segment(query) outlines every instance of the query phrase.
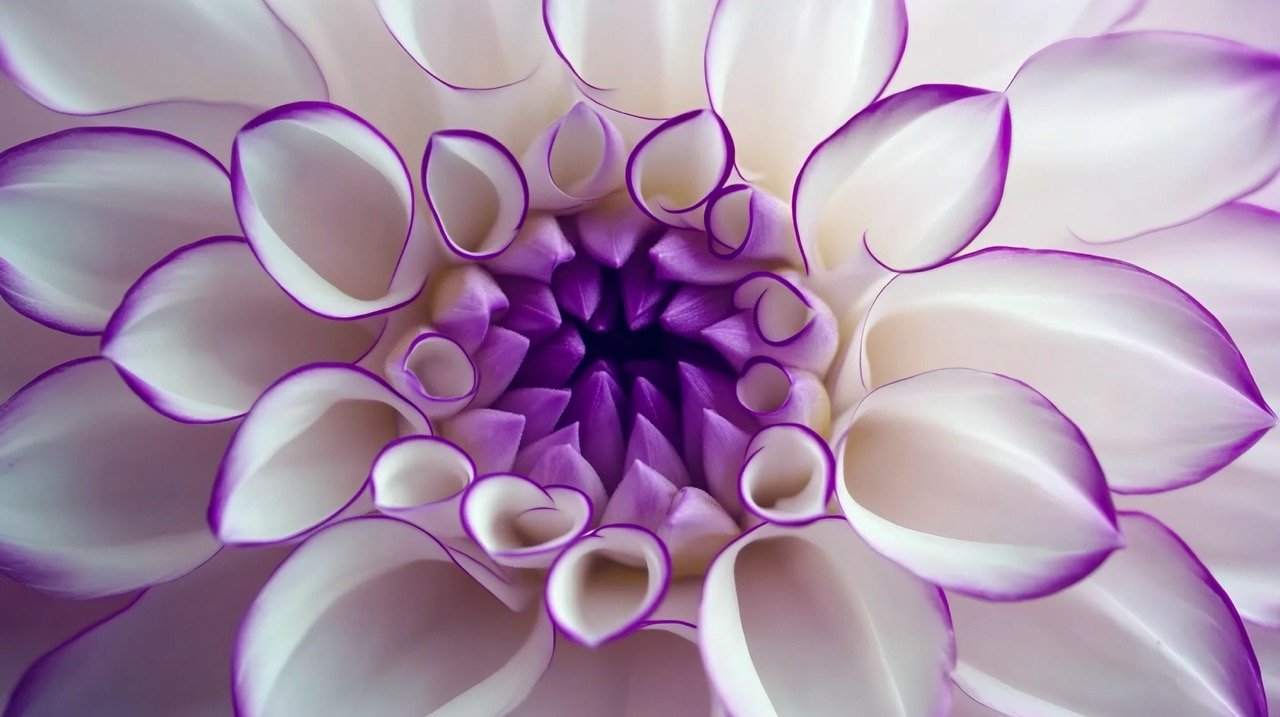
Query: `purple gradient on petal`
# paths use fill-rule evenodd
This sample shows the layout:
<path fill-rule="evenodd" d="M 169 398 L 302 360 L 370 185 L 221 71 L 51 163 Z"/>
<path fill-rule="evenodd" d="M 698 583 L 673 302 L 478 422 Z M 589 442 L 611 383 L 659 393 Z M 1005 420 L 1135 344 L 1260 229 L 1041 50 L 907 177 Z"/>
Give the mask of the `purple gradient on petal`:
<path fill-rule="evenodd" d="M 562 319 L 556 299 L 547 283 L 521 277 L 498 277 L 498 284 L 510 303 L 510 307 L 502 317 L 501 325 L 525 336 L 531 341 L 536 342 L 549 337 L 560 327 Z"/>
<path fill-rule="evenodd" d="M 661 316 L 660 325 L 666 330 L 677 335 L 687 337 L 697 337 L 703 329 L 731 315 L 735 311 L 732 302 L 732 289 L 725 287 L 702 287 L 685 284 L 679 287 L 668 303 Z"/>
<path fill-rule="evenodd" d="M 568 446 L 576 451 L 581 452 L 580 428 L 578 422 L 573 422 L 525 445 L 517 455 L 514 466 L 514 472 L 529 475 L 548 452 L 559 446 Z"/>
<path fill-rule="evenodd" d="M 484 340 L 474 355 L 474 364 L 478 366 L 479 380 L 474 402 L 479 405 L 489 405 L 505 392 L 517 373 L 530 347 L 530 340 L 517 332 L 498 326 L 491 326 Z"/>
<path fill-rule="evenodd" d="M 536 386 L 556 388 L 565 387 L 586 355 L 586 346 L 576 328 L 566 323 L 552 336 L 531 348 L 513 384 L 523 387 Z"/>
<path fill-rule="evenodd" d="M 472 457 L 480 474 L 511 471 L 524 429 L 524 417 L 518 414 L 484 408 L 469 410 L 459 414 L 443 424 L 440 434 L 456 444 Z"/>
<path fill-rule="evenodd" d="M 614 489 L 622 479 L 624 451 L 623 412 L 625 396 L 615 377 L 604 366 L 595 366 L 580 378 L 574 387 L 573 396 L 561 420 L 562 424 L 577 422 L 581 427 L 583 454 L 597 470 L 607 489 Z"/>
<path fill-rule="evenodd" d="M 548 450 L 530 472 L 530 478 L 542 485 L 565 485 L 576 488 L 586 494 L 592 502 L 594 513 L 599 516 L 608 501 L 608 495 L 601 478 L 585 457 L 577 450 L 571 446 L 561 445 Z"/>
<path fill-rule="evenodd" d="M 559 267 L 552 278 L 552 290 L 561 309 L 581 321 L 587 322 L 600 306 L 602 300 L 604 277 L 601 267 L 587 256 L 579 254 L 575 259 Z"/>
<path fill-rule="evenodd" d="M 677 488 L 688 486 L 691 479 L 680 455 L 672 442 L 647 419 L 641 415 L 636 415 L 629 437 L 623 464 L 625 470 L 629 470 L 634 463 L 644 463 L 662 475 Z"/>
<path fill-rule="evenodd" d="M 566 389 L 556 389 L 537 387 L 508 390 L 493 404 L 492 408 L 522 415 L 527 419 L 522 440 L 526 445 L 551 433 L 567 406 L 572 393 Z"/>

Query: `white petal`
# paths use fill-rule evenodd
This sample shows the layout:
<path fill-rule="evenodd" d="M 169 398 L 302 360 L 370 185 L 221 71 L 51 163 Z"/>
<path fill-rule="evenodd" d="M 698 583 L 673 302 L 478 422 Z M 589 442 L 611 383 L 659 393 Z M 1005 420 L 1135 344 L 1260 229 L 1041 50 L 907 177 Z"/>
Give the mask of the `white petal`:
<path fill-rule="evenodd" d="M 687 227 L 700 228 L 704 217 L 699 210 L 727 178 L 732 168 L 734 152 L 733 143 L 722 121 L 710 110 L 699 110 L 678 116 L 658 126 L 635 147 L 628 161 L 626 169 L 628 189 L 635 204 L 654 220 L 679 228 Z"/>
<path fill-rule="evenodd" d="M 288 551 L 280 549 L 227 549 L 222 551 L 181 580 L 147 590 L 119 614 L 74 637 L 45 656 L 28 671 L 9 706 L 10 715 L 28 717 L 53 717 L 76 714 L 179 714 L 194 717 L 213 717 L 232 713 L 232 695 L 228 687 L 233 643 L 238 628 L 252 600 Z"/>
<path fill-rule="evenodd" d="M 724 0 L 717 5 L 706 44 L 705 73 L 711 105 L 726 122 L 738 148 L 737 166 L 746 179 L 785 199 L 805 157 L 818 142 L 877 97 L 894 71 L 906 40 L 906 9 L 899 0 L 824 0 L 809 5 L 801 12 L 786 4 L 761 5 L 749 0 Z"/>
<path fill-rule="evenodd" d="M 1009 87 L 1008 98 L 1017 136 L 1011 156 L 1005 206 L 1012 215 L 1035 213 L 1037 223 L 1051 230 L 1065 229 L 1089 241 L 1108 241 L 1183 222 L 1260 187 L 1280 169 L 1280 57 L 1219 39 L 1180 33 L 1132 33 L 1063 41 L 1037 54 L 1020 71 Z"/>
<path fill-rule="evenodd" d="M 542 607 L 536 603 L 521 612 L 508 609 L 454 563 L 447 550 L 427 534 L 394 519 L 354 519 L 322 531 L 300 547 L 273 576 L 254 603 L 240 633 L 235 655 L 234 676 L 238 710 L 243 713 L 262 716 L 316 714 L 409 714 L 442 717 L 501 714 L 524 698 L 551 659 L 553 632 Z"/>
<path fill-rule="evenodd" d="M 550 566 L 562 549 L 583 533 L 593 521 L 592 505 L 586 494 L 575 488 L 559 485 L 543 486 L 516 474 L 493 474 L 475 483 L 467 492 L 461 504 L 462 519 L 468 533 L 499 564 L 514 567 L 544 568 Z"/>
<path fill-rule="evenodd" d="M 1273 714 L 1280 713 L 1280 630 L 1266 628 L 1246 621 L 1245 626 L 1257 658 L 1264 683 L 1269 713 Z"/>
<path fill-rule="evenodd" d="M 407 53 L 431 76 L 453 88 L 467 90 L 500 88 L 521 81 L 534 73 L 547 50 L 545 36 L 535 30 L 541 19 L 537 1 L 503 2 L 487 0 L 375 0 L 383 21 Z"/>
<path fill-rule="evenodd" d="M 417 435 L 396 439 L 383 448 L 374 461 L 369 473 L 369 484 L 373 494 L 373 505 L 380 511 L 410 522 L 440 538 L 449 538 L 463 535 L 459 511 L 463 493 L 477 475 L 475 464 L 458 446 L 438 437 Z"/>
<path fill-rule="evenodd" d="M 521 165 L 529 183 L 530 203 L 534 209 L 565 210 L 602 197 L 621 187 L 626 156 L 623 140 L 618 131 L 605 116 L 584 102 L 579 102 L 563 117 L 551 124 L 522 155 Z"/>
<path fill-rule="evenodd" d="M 806 425 L 783 423 L 767 427 L 758 432 L 748 444 L 739 479 L 740 500 L 744 508 L 760 518 L 775 523 L 796 525 L 811 521 L 824 513 L 832 493 L 836 470 L 834 458 L 825 440 Z"/>
<path fill-rule="evenodd" d="M 242 416 L 265 389 L 289 369 L 318 360 L 354 361 L 370 349 L 379 327 L 373 322 L 333 322 L 303 309 L 270 279 L 242 238 L 224 237 L 201 241 L 178 250 L 151 268 L 130 290 L 104 333 L 102 354 L 113 361 L 140 394 L 157 409 L 180 420 L 206 422 Z"/>
<path fill-rule="evenodd" d="M 82 359 L 52 369 L 0 407 L 0 561 L 6 573 L 26 584 L 55 594 L 84 597 L 124 592 L 181 576 L 211 556 L 218 549 L 205 518 L 209 490 L 219 457 L 231 432 L 231 426 L 185 426 L 158 415 L 132 393 L 106 360 Z"/>
<path fill-rule="evenodd" d="M 1236 347 L 1216 320 L 1171 284 L 1127 264 L 1069 253 L 996 249 L 973 254 L 927 272 L 899 275 L 881 294 L 866 320 L 862 342 L 862 376 L 870 388 L 937 368 L 964 367 L 1004 374 L 1031 384 L 1077 423 L 1097 454 L 1112 488 L 1122 492 L 1149 492 L 1189 484 L 1210 475 L 1242 453 L 1274 423 Z"/>
<path fill-rule="evenodd" d="M 294 539 L 339 513 L 358 495 L 382 446 L 401 435 L 403 421 L 409 428 L 408 433 L 431 434 L 426 417 L 374 375 L 353 366 L 338 364 L 314 364 L 291 372 L 267 390 L 250 411 L 226 450 L 209 512 L 210 521 L 222 542 L 232 544 L 251 544 Z"/>
<path fill-rule="evenodd" d="M 1008 105 L 1002 94 L 953 85 L 933 85 L 914 88 L 875 103 L 849 121 L 813 151 L 797 179 L 794 195 L 796 227 L 808 261 L 828 270 L 857 258 L 864 247 L 879 262 L 898 271 L 922 269 L 939 263 L 966 247 L 995 213 L 1003 193 L 1011 135 Z"/>
<path fill-rule="evenodd" d="M 564 639 L 558 640 L 551 664 L 525 702 L 508 714 L 512 717 L 622 716 L 629 717 L 707 717 L 710 713 L 711 698 L 696 644 L 666 630 L 646 629 L 597 648 L 588 648 Z"/>
<path fill-rule="evenodd" d="M 575 74 L 581 91 L 597 102 L 625 113 L 654 118 L 667 118 L 705 105 L 706 98 L 701 69 L 705 40 L 715 3 L 710 0 L 660 0 L 638 3 L 627 0 L 546 0 L 543 4 L 546 27 L 559 55 Z"/>
<path fill-rule="evenodd" d="M 313 59 L 294 35 L 263 4 L 254 0 L 142 0 L 124 8 L 108 3 L 71 0 L 17 0 L 0 6 L 0 45 L 6 66 L 27 92 L 52 109 L 73 114 L 94 114 L 171 99 L 234 103 L 266 107 L 297 99 L 323 97 L 326 88 Z"/>
<path fill-rule="evenodd" d="M 997 375 L 964 369 L 941 369 L 877 388 L 859 404 L 848 431 L 837 446 L 837 495 L 848 519 L 871 546 L 933 583 L 968 594 L 995 599 L 1020 599 L 1053 592 L 1082 578 L 1099 565 L 1121 542 L 1102 470 L 1080 431 L 1047 400 L 1025 384 Z"/>
<path fill-rule="evenodd" d="M 439 232 L 447 246 L 463 258 L 478 260 L 494 258 L 507 249 L 516 238 L 529 207 L 529 188 L 516 158 L 499 142 L 488 136 L 468 130 L 448 130 L 432 134 L 423 159 L 422 184 Z"/>
<path fill-rule="evenodd" d="M 1266 714 L 1261 682 L 1240 620 L 1214 580 L 1178 538 L 1153 519 L 1141 514 L 1122 514 L 1120 522 L 1128 543 L 1089 578 L 1055 595 L 1036 600 L 1011 603 L 991 603 L 949 594 L 961 660 L 955 672 L 957 684 L 976 700 L 1007 713 L 1057 716 L 1202 715 L 1256 716 Z"/>
<path fill-rule="evenodd" d="M 179 138 L 147 130 L 82 128 L 47 136 L 0 153 L 0 294 L 20 311 L 48 325 L 76 333 L 99 333 L 131 284 L 149 266 L 183 244 L 212 235 L 238 233 L 225 169 L 211 155 Z"/>
<path fill-rule="evenodd" d="M 232 181 L 236 209 L 253 250 L 274 279 L 303 305 L 327 317 L 350 318 L 386 311 L 411 300 L 423 287 L 428 248 L 414 220 L 414 194 L 408 170 L 395 148 L 371 125 L 342 108 L 324 103 L 300 103 L 272 109 L 249 123 L 238 135 L 233 148 Z"/>
<path fill-rule="evenodd" d="M 699 619 L 699 641 L 708 675 L 729 712 L 736 717 L 829 716 L 848 714 L 851 704 L 867 714 L 913 717 L 944 713 L 950 685 L 947 675 L 954 660 L 946 608 L 938 591 L 869 549 L 841 518 L 831 517 L 798 528 L 765 524 L 741 536 L 718 557 L 708 573 Z"/>
<path fill-rule="evenodd" d="M 593 648 L 639 629 L 657 607 L 668 587 L 671 573 L 671 560 L 661 540 L 647 529 L 627 524 L 604 525 L 583 536 L 563 551 L 552 566 L 546 581 L 546 599 L 547 607 L 557 627 L 577 641 Z"/>

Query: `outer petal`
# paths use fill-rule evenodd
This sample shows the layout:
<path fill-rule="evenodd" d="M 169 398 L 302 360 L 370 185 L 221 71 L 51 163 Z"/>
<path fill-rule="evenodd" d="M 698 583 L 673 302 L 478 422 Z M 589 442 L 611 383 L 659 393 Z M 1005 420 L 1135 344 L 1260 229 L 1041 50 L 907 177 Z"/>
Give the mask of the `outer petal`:
<path fill-rule="evenodd" d="M 1128 545 L 1088 579 L 1048 598 L 1016 603 L 992 604 L 957 596 L 950 597 L 961 661 L 954 674 L 960 687 L 980 702 L 1007 713 L 1053 716 L 1082 715 L 1264 715 L 1266 710 L 1257 664 L 1240 620 L 1215 581 L 1178 538 L 1151 517 L 1134 513 L 1120 517 Z"/>
<path fill-rule="evenodd" d="M 253 716 L 316 714 L 409 714 L 445 717 L 503 713 L 524 698 L 551 659 L 554 632 L 537 602 L 521 612 L 510 610 L 455 564 L 448 551 L 430 536 L 402 522 L 381 518 L 356 518 L 323 531 L 300 547 L 271 579 L 255 601 L 242 628 L 235 652 L 234 681 L 238 713 Z"/>
<path fill-rule="evenodd" d="M 687 227 L 702 228 L 703 214 L 700 210 L 715 191 L 722 186 L 732 169 L 734 158 L 734 145 L 723 122 L 710 110 L 697 110 L 675 117 L 660 125 L 638 143 L 628 160 L 626 170 L 627 186 L 635 205 L 655 220 L 678 228 Z"/>
<path fill-rule="evenodd" d="M 712 107 L 723 117 L 740 149 L 736 164 L 744 177 L 785 199 L 800 166 L 813 146 L 877 97 L 894 71 L 906 40 L 906 9 L 900 0 L 824 0 L 809 5 L 804 13 L 782 3 L 763 6 L 749 0 L 720 0 L 713 18 L 705 50 L 705 74 Z"/>
<path fill-rule="evenodd" d="M 1021 69 L 1007 91 L 1017 137 L 1010 162 L 1006 203 L 1012 218 L 1034 212 L 1041 227 L 1071 232 L 1089 241 L 1109 241 L 1186 221 L 1260 187 L 1280 169 L 1280 57 L 1216 38 L 1173 33 L 1133 33 L 1063 41 L 1037 54 Z"/>
<path fill-rule="evenodd" d="M 539 5 L 533 1 L 511 3 L 492 0 L 375 0 L 383 22 L 407 53 L 432 77 L 454 89 L 495 89 L 516 83 L 532 75 L 546 54 L 546 39 L 535 29 L 539 20 Z"/>
<path fill-rule="evenodd" d="M 711 0 L 660 0 L 638 3 L 627 0 L 543 0 L 544 23 L 557 52 L 575 75 L 582 92 L 599 103 L 625 113 L 654 118 L 667 118 L 704 105 L 707 99 L 700 75 L 704 44 L 715 3 Z"/>
<path fill-rule="evenodd" d="M 529 189 L 517 159 L 501 143 L 489 136 L 468 130 L 448 130 L 433 134 L 427 145 L 422 164 L 422 185 L 439 233 L 450 250 L 466 259 L 479 260 L 495 258 L 514 242 L 529 207 Z"/>
<path fill-rule="evenodd" d="M 85 714 L 189 715 L 193 717 L 214 717 L 232 712 L 229 684 L 232 647 L 237 629 L 253 598 L 288 551 L 277 549 L 225 549 L 183 579 L 148 590 L 115 615 L 72 637 L 37 661 L 25 674 L 5 713 L 7 717 L 28 717 Z"/>
<path fill-rule="evenodd" d="M 1121 492 L 1150 492 L 1189 484 L 1206 477 L 1239 456 L 1275 423 L 1238 351 L 1217 320 L 1174 286 L 1131 265 L 1071 253 L 998 249 L 971 255 L 927 272 L 899 276 L 883 290 L 867 318 L 862 339 L 862 376 L 870 388 L 936 368 L 962 366 L 1004 374 L 1033 385 L 1078 424 L 1094 447 L 1112 488 Z"/>
<path fill-rule="evenodd" d="M 74 114 L 93 114 L 167 100 L 190 100 L 246 104 L 265 108 L 294 99 L 323 97 L 324 81 L 306 49 L 264 4 L 255 0 L 142 0 L 124 8 L 112 4 L 77 0 L 16 0 L 0 6 L 0 68 L 15 78 L 25 91 L 50 108 Z"/>
<path fill-rule="evenodd" d="M 231 426 L 195 427 L 175 423 L 153 412 L 127 388 L 106 360 L 84 359 L 64 364 L 43 375 L 0 407 L 0 560 L 4 572 L 29 585 L 60 596 L 87 597 L 119 593 L 179 577 L 210 557 L 218 548 L 203 518 L 213 467 L 230 434 Z"/>
<path fill-rule="evenodd" d="M 216 159 L 182 139 L 154 131 L 119 128 L 80 128 L 51 135 L 11 148 L 0 155 L 0 295 L 17 309 L 43 323 L 73 333 L 100 333 L 128 287 L 147 267 L 181 245 L 211 235 L 239 231 L 229 205 L 230 193 L 226 172 Z"/>
<path fill-rule="evenodd" d="M 1040 394 L 1024 384 L 1000 376 L 964 369 L 943 369 L 880 387 L 860 403 L 838 447 L 837 495 L 849 521 L 874 548 L 937 585 L 984 598 L 1017 599 L 1052 593 L 1088 574 L 1121 544 L 1103 472 L 1079 429 Z"/>
<path fill-rule="evenodd" d="M 241 416 L 273 381 L 292 368 L 318 360 L 354 361 L 371 347 L 378 327 L 370 322 L 332 322 L 297 306 L 265 273 L 242 238 L 222 237 L 201 241 L 178 250 L 153 267 L 133 286 L 105 331 L 102 350 L 152 406 L 178 420 L 208 422 Z"/>
<path fill-rule="evenodd" d="M 696 644 L 672 632 L 659 629 L 648 629 L 636 632 L 620 640 L 595 648 L 583 647 L 569 640 L 558 640 L 550 667 L 528 698 L 508 716 L 513 717 L 552 717 L 610 715 L 630 717 L 706 717 L 711 714 L 711 697 Z"/>
<path fill-rule="evenodd" d="M 793 199 L 797 232 L 808 261 L 830 270 L 858 255 L 863 247 L 879 262 L 895 270 L 913 270 L 936 265 L 964 248 L 995 214 L 1003 192 L 1012 134 L 1008 106 L 1003 94 L 950 85 L 925 85 L 881 100 L 854 117 L 813 151 L 797 179 Z"/>
<path fill-rule="evenodd" d="M 306 102 L 271 109 L 245 126 L 234 141 L 231 173 L 236 209 L 251 245 L 268 272 L 291 295 L 316 313 L 337 318 L 351 318 L 385 311 L 408 302 L 419 293 L 425 280 L 428 247 L 414 227 L 414 192 L 407 168 L 392 144 L 371 125 L 337 105 Z"/>
<path fill-rule="evenodd" d="M 336 515 L 357 496 L 382 446 L 401 435 L 401 421 L 409 427 L 408 433 L 431 434 L 427 418 L 379 379 L 364 370 L 344 364 L 313 364 L 287 374 L 259 398 L 227 447 L 209 510 L 209 520 L 222 542 L 233 544 L 252 544 L 293 539 Z"/>
<path fill-rule="evenodd" d="M 765 524 L 745 534 L 723 551 L 709 569 L 699 617 L 699 642 L 709 676 L 727 710 L 737 717 L 800 715 L 822 717 L 847 714 L 851 704 L 868 714 L 929 715 L 945 713 L 950 686 L 947 674 L 955 660 L 946 607 L 939 592 L 868 548 L 841 518 L 832 517 L 794 528 Z"/>
<path fill-rule="evenodd" d="M 1260 626 L 1246 621 L 1245 627 L 1257 657 L 1264 682 L 1269 713 L 1280 713 L 1280 631 Z"/>

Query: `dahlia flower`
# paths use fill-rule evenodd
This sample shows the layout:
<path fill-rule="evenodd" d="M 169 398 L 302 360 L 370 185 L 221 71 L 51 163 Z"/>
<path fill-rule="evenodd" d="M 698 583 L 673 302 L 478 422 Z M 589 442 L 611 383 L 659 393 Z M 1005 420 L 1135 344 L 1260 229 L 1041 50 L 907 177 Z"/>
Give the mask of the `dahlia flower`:
<path fill-rule="evenodd" d="M 0 0 L 0 318 L 0 544 L 0 688 L 6 715 L 218 715 L 898 717 L 1263 715 L 1280 704 L 1280 452 L 1272 407 L 1280 395 L 1280 6 L 1271 0 L 804 0 Z"/>

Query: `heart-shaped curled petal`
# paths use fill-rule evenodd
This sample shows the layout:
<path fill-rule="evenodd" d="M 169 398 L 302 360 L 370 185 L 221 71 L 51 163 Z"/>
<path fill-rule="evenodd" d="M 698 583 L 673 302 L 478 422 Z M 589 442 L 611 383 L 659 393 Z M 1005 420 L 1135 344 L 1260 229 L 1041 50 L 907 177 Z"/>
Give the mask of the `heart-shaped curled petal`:
<path fill-rule="evenodd" d="M 671 578 L 671 560 L 662 541 L 650 531 L 635 525 L 615 524 L 603 526 L 581 537 L 562 552 L 550 569 L 546 584 L 546 603 L 552 619 L 559 628 L 576 641 L 594 647 L 634 631 L 653 613 L 665 594 Z"/>
<path fill-rule="evenodd" d="M 465 259 L 478 260 L 491 259 L 503 253 L 514 241 L 524 221 L 529 205 L 528 185 L 516 159 L 500 142 L 484 134 L 468 130 L 448 130 L 434 133 L 428 142 L 422 165 L 422 186 L 439 233 L 448 248 Z"/>
<path fill-rule="evenodd" d="M 626 155 L 624 142 L 619 132 L 607 118 L 584 102 L 578 102 L 561 118 L 552 123 L 523 154 L 521 164 L 529 185 L 530 205 L 534 209 L 560 211 L 571 209 L 600 198 L 622 187 Z"/>
<path fill-rule="evenodd" d="M 378 130 L 346 109 L 326 103 L 304 102 L 271 109 L 246 125 L 237 136 L 232 149 L 232 185 L 236 209 L 248 240 L 265 268 L 282 288 L 306 307 L 325 316 L 344 319 L 385 312 L 410 301 L 422 290 L 430 249 L 415 222 L 414 193 L 408 169 L 398 152 Z"/>
<path fill-rule="evenodd" d="M 626 172 L 628 189 L 636 205 L 656 221 L 679 228 L 690 227 L 701 229 L 703 218 L 701 209 L 712 194 L 723 185 L 733 167 L 734 146 L 727 129 L 719 117 L 709 110 L 695 110 L 673 118 L 658 126 L 638 143 L 627 162 Z"/>
<path fill-rule="evenodd" d="M 592 505 L 586 494 L 575 488 L 562 485 L 541 486 L 529 479 L 516 474 L 491 474 L 478 481 L 467 490 L 461 505 L 462 521 L 469 535 L 499 564 L 519 568 L 548 568 L 565 547 L 584 533 L 592 522 Z"/>
<path fill-rule="evenodd" d="M 1110 717 L 1151 715 L 1259 717 L 1268 713 L 1257 663 L 1240 618 L 1215 580 L 1178 537 L 1153 518 L 1140 513 L 1121 513 L 1118 521 L 1128 543 L 1088 578 L 1058 593 L 1035 600 L 998 604 L 958 595 L 948 595 L 960 657 L 954 676 L 959 687 L 977 700 L 1005 714 L 1082 714 Z"/>
<path fill-rule="evenodd" d="M 852 704 L 865 713 L 925 717 L 945 713 L 955 655 L 947 610 L 940 591 L 868 548 L 842 518 L 832 516 L 798 527 L 763 524 L 737 538 L 716 559 L 708 571 L 698 619 L 698 639 L 709 678 L 729 712 L 737 717 L 771 717 L 846 714 Z"/>
<path fill-rule="evenodd" d="M 937 368 L 965 367 L 1003 374 L 1033 386 L 1076 422 L 1096 453 L 1113 491 L 1152 492 L 1194 483 L 1234 460 L 1274 424 L 1275 418 L 1263 400 L 1239 350 L 1216 319 L 1177 287 L 1136 267 L 1111 260 L 1063 252 L 991 249 L 958 259 L 926 272 L 899 275 L 883 290 L 868 313 L 860 340 L 863 383 L 870 389 Z"/>
<path fill-rule="evenodd" d="M 965 369 L 941 369 L 880 387 L 860 402 L 847 431 L 837 444 L 838 466 L 837 495 L 848 519 L 871 546 L 934 584 L 987 599 L 1023 599 L 1055 592 L 1083 578 L 1122 544 L 1102 470 L 1079 429 L 1040 394 L 1020 382 L 997 375 Z"/>
<path fill-rule="evenodd" d="M 739 497 L 743 507 L 757 517 L 770 522 L 788 525 L 796 525 L 810 522 L 824 513 L 834 487 L 836 466 L 830 447 L 820 435 L 805 425 L 782 423 L 762 428 L 747 444 L 746 457 L 739 474 Z"/>
<path fill-rule="evenodd" d="M 375 459 L 384 446 L 404 433 L 432 434 L 428 419 L 392 388 L 364 369 L 344 364 L 313 364 L 289 373 L 259 397 L 227 447 L 210 506 L 210 521 L 223 543 L 254 544 L 295 539 L 334 516 L 357 497 Z"/>
<path fill-rule="evenodd" d="M 245 241 L 236 237 L 216 237 L 184 246 L 148 270 L 130 290 L 104 332 L 102 352 L 150 404 L 167 415 L 186 422 L 211 422 L 242 416 L 262 392 L 281 375 L 302 364 L 317 361 L 355 361 L 369 349 L 381 328 L 377 319 L 341 322 L 326 319 L 300 307 L 265 273 Z"/>
<path fill-rule="evenodd" d="M 238 233 L 226 171 L 216 159 L 187 141 L 155 131 L 126 128 L 76 128 L 17 145 L 0 153 L 0 296 L 23 314 L 51 327 L 76 334 L 100 333 L 132 282 L 150 266 L 184 244 L 215 235 Z"/>
<path fill-rule="evenodd" d="M 825 269 L 833 269 L 846 262 L 857 261 L 864 247 L 876 261 L 896 271 L 917 270 L 938 264 L 960 251 L 978 234 L 995 213 L 1003 193 L 1012 131 L 1007 102 L 1002 93 L 948 85 L 926 85 L 883 99 L 859 113 L 813 151 L 797 179 L 794 197 L 796 229 L 808 260 Z"/>
<path fill-rule="evenodd" d="M 459 566 L 458 557 L 428 534 L 404 522 L 383 517 L 364 517 L 346 521 L 317 533 L 290 556 L 257 596 L 240 630 L 234 653 L 233 684 L 238 713 L 272 717 L 303 714 L 408 713 L 433 717 L 506 713 L 527 695 L 550 661 L 555 632 L 537 600 L 518 610 L 507 606 Z M 377 686 L 374 690 L 353 689 L 354 685 Z"/>

